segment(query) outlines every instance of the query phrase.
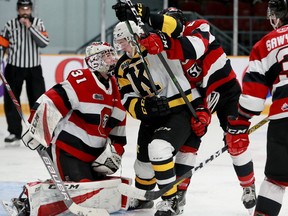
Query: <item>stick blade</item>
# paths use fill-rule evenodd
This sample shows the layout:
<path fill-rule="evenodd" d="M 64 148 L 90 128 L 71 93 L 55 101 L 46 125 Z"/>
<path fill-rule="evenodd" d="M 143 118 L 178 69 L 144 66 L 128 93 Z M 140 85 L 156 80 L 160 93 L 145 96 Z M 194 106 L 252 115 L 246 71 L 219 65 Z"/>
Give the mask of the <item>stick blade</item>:
<path fill-rule="evenodd" d="M 145 190 L 141 190 L 143 189 L 136 188 L 127 184 L 122 183 L 118 185 L 118 191 L 122 194 L 128 197 L 135 198 L 141 200 L 147 200 L 147 197 L 146 199 L 145 195 L 147 191 Z"/>
<path fill-rule="evenodd" d="M 89 208 L 80 206 L 75 203 L 74 203 L 69 207 L 69 211 L 76 215 L 81 216 L 108 216 L 110 215 L 106 209 Z"/>

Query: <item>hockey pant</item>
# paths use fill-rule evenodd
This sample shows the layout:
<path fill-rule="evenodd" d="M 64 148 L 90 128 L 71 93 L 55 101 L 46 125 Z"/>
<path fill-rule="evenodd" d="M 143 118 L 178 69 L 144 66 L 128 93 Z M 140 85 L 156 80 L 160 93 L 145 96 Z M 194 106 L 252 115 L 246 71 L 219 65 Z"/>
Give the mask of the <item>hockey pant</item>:
<path fill-rule="evenodd" d="M 164 187 L 168 184 L 176 180 L 175 167 L 173 158 L 181 147 L 192 133 L 192 130 L 190 124 L 190 114 L 188 110 L 183 110 L 183 111 L 166 116 L 160 120 L 157 121 L 152 124 L 148 124 L 141 122 L 138 134 L 137 160 L 135 162 L 134 167 L 136 175 L 135 183 L 136 187 L 147 190 L 153 189 L 157 184 L 160 189 Z M 175 185 L 171 190 L 164 194 L 164 197 L 168 197 L 174 195 L 178 189 Z"/>

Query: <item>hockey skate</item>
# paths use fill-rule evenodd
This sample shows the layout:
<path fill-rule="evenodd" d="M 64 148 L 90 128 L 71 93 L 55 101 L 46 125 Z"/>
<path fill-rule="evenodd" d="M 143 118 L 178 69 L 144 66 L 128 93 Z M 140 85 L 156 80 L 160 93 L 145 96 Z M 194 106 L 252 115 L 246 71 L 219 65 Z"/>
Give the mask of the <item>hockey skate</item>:
<path fill-rule="evenodd" d="M 28 198 L 24 198 L 22 197 L 25 193 L 25 187 L 23 187 L 23 191 L 21 193 L 18 198 L 12 198 L 11 201 L 11 205 L 13 205 L 13 208 L 17 210 L 17 216 L 29 216 L 30 214 L 30 208 Z"/>
<path fill-rule="evenodd" d="M 249 187 L 244 187 L 243 190 L 242 201 L 245 208 L 248 209 L 249 213 L 251 214 L 252 211 L 256 204 L 256 197 L 255 186 L 254 184 Z"/>
<path fill-rule="evenodd" d="M 179 190 L 177 191 L 177 195 L 179 206 L 179 214 L 182 214 L 184 211 L 184 207 L 186 204 L 186 192 L 188 191 L 184 190 Z"/>
<path fill-rule="evenodd" d="M 5 145 L 5 147 L 19 147 L 20 145 L 20 138 L 16 137 L 16 136 L 15 134 L 11 134 L 4 139 Z"/>
<path fill-rule="evenodd" d="M 128 211 L 130 210 L 143 209 L 149 209 L 153 208 L 154 204 L 155 203 L 151 200 L 145 201 L 134 198 L 130 198 L 129 200 L 129 204 Z"/>
<path fill-rule="evenodd" d="M 166 200 L 161 201 L 158 203 L 157 204 L 156 208 L 157 210 L 154 216 L 171 216 L 178 215 L 180 213 L 179 210 L 179 205 L 177 196 L 175 196 L 171 198 Z"/>
<path fill-rule="evenodd" d="M 16 208 L 18 212 L 18 216 L 29 216 L 30 214 L 30 210 L 29 203 L 27 199 L 28 198 L 22 198 L 18 197 L 20 198 L 12 198 L 11 200 L 13 204 Z"/>

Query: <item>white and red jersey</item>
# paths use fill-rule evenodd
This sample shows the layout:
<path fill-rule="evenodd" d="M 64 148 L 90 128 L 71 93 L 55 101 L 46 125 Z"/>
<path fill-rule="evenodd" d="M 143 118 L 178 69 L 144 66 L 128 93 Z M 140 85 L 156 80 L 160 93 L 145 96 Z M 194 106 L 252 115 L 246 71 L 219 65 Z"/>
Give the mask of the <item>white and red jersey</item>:
<path fill-rule="evenodd" d="M 126 133 L 125 129 L 126 123 L 126 112 L 121 103 L 121 99 L 117 84 L 115 77 L 110 77 L 108 81 L 110 87 L 104 85 L 95 74 L 88 69 L 78 69 L 70 72 L 66 80 L 61 83 L 54 86 L 38 99 L 36 105 L 43 103 L 49 104 L 50 107 L 55 107 L 55 113 L 59 112 L 62 117 L 54 129 L 51 144 L 55 144 L 59 148 L 79 159 L 86 162 L 91 162 L 95 160 L 103 150 L 105 146 L 107 137 L 109 137 L 114 145 L 118 153 L 122 154 L 124 150 L 123 147 L 126 143 Z"/>
<path fill-rule="evenodd" d="M 278 119 L 288 117 L 288 24 L 272 31 L 255 44 L 250 54 L 249 61 L 249 66 L 243 80 L 243 92 L 239 99 L 240 111 L 252 115 L 259 115 L 264 108 L 265 103 L 268 92 L 271 91 L 272 99 L 272 104 L 270 108 L 269 117 L 271 119 Z"/>
<path fill-rule="evenodd" d="M 203 97 L 207 97 L 214 90 L 231 80 L 236 78 L 236 75 L 231 66 L 230 62 L 221 46 L 210 32 L 210 28 L 209 23 L 205 20 L 199 20 L 201 19 L 189 22 L 186 22 L 182 36 L 177 38 L 170 38 L 171 42 L 171 49 L 166 50 L 169 59 L 180 59 L 184 71 L 186 76 L 189 81 L 192 88 L 198 87 Z"/>

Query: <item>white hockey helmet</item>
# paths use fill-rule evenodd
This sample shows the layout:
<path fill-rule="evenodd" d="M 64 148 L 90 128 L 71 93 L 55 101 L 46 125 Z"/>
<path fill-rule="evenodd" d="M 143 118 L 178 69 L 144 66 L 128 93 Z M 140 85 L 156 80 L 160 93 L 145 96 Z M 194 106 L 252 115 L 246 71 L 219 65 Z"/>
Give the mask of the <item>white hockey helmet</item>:
<path fill-rule="evenodd" d="M 115 50 L 109 43 L 105 42 L 92 42 L 92 44 L 86 47 L 86 55 L 85 60 L 87 65 L 90 69 L 92 72 L 97 71 L 101 73 L 107 73 L 114 69 L 116 63 L 118 59 L 117 54 Z"/>
<path fill-rule="evenodd" d="M 132 46 L 133 46 L 133 43 L 132 43 L 134 39 L 133 36 L 129 30 L 127 26 L 126 22 L 119 22 L 115 27 L 113 33 L 113 40 L 114 46 L 117 51 L 122 50 L 122 47 L 120 43 L 119 44 L 119 40 L 124 39 L 126 39 L 128 43 Z M 143 34 L 144 33 L 141 27 L 137 25 L 136 24 L 134 21 L 129 21 L 133 33 L 140 37 L 142 33 Z"/>

